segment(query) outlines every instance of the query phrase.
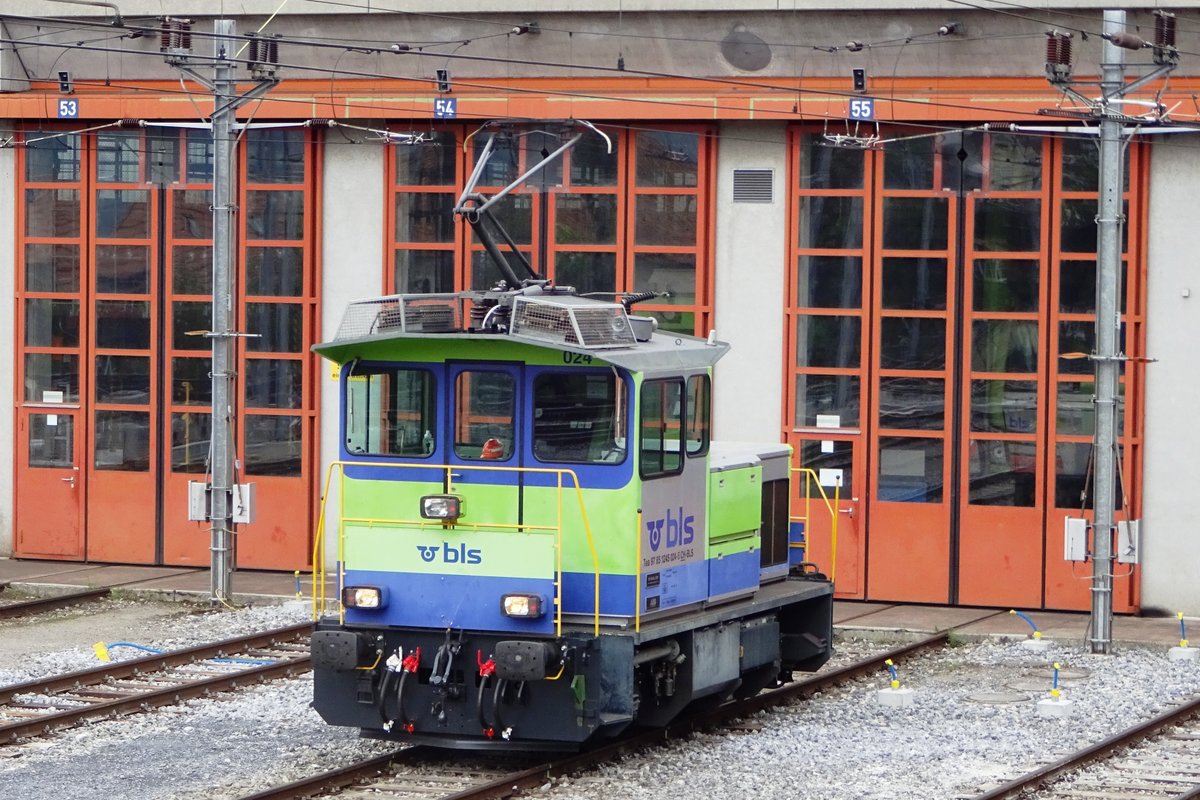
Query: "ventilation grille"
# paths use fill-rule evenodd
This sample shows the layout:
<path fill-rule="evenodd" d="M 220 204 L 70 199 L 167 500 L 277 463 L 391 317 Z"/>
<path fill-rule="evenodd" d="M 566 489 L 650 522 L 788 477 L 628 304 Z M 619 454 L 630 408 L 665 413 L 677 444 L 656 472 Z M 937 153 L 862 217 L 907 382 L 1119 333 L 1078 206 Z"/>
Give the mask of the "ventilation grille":
<path fill-rule="evenodd" d="M 461 301 L 456 294 L 422 294 L 418 295 L 398 295 L 354 302 L 348 307 L 335 337 L 335 341 L 360 338 L 383 333 L 443 333 L 461 330 Z"/>
<path fill-rule="evenodd" d="M 573 298 L 544 299 L 519 297 L 515 299 L 511 322 L 511 334 L 538 340 L 590 349 L 595 349 L 634 346 L 635 338 L 624 308 L 621 304 L 601 303 Z"/>
<path fill-rule="evenodd" d="M 774 171 L 769 169 L 736 169 L 733 174 L 733 202 L 738 203 L 773 203 L 773 177 Z"/>

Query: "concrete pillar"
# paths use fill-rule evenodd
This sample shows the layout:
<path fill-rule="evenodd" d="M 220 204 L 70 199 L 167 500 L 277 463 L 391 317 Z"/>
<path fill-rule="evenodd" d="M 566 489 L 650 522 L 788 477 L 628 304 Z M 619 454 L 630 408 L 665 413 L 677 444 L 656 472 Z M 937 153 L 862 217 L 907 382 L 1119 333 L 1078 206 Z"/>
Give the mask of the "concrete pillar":
<path fill-rule="evenodd" d="M 322 265 L 321 328 L 316 337 L 318 341 L 328 341 L 334 337 L 348 303 L 353 300 L 383 295 L 385 257 L 384 252 L 384 145 L 377 143 L 351 144 L 338 135 L 327 137 L 324 156 Z M 338 382 L 329 362 L 322 360 L 318 368 L 321 397 L 319 435 L 322 490 L 330 462 L 338 459 L 340 434 Z M 336 519 L 326 516 L 327 567 L 332 567 L 336 558 Z"/>
<path fill-rule="evenodd" d="M 1194 155 L 1200 136 L 1185 134 L 1164 137 L 1155 143 L 1150 161 L 1149 246 L 1147 270 L 1147 354 L 1159 362 L 1146 365 L 1142 553 L 1142 609 L 1200 615 L 1200 595 L 1195 589 L 1200 570 L 1200 549 L 1195 532 L 1200 528 L 1200 509 L 1193 500 L 1196 471 L 1185 467 L 1200 448 L 1200 429 L 1194 420 L 1197 397 L 1195 342 L 1200 341 L 1200 232 L 1195 223 L 1195 198 L 1200 192 L 1200 163 Z"/>
<path fill-rule="evenodd" d="M 720 125 L 717 164 L 715 273 L 715 322 L 718 338 L 731 343 L 733 349 L 716 367 L 714 387 L 714 437 L 726 440 L 779 441 L 783 392 L 781 380 L 785 335 L 783 312 L 786 264 L 786 125 L 782 123 L 730 122 Z M 741 169 L 769 169 L 774 173 L 771 203 L 733 203 L 734 171 Z"/>

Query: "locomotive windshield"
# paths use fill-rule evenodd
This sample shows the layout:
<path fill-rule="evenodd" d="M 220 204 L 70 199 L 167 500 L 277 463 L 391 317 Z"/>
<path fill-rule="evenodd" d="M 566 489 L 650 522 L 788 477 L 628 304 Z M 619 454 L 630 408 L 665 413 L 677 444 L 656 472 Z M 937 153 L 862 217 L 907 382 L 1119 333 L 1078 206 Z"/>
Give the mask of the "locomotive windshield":
<path fill-rule="evenodd" d="M 392 367 L 360 367 L 346 380 L 346 444 L 348 452 L 355 454 L 419 457 L 425 457 L 433 453 L 437 428 L 434 375 L 427 370 Z"/>
<path fill-rule="evenodd" d="M 625 383 L 612 373 L 554 373 L 539 375 L 534 385 L 533 432 L 533 453 L 542 462 L 576 463 L 619 463 L 625 459 Z"/>

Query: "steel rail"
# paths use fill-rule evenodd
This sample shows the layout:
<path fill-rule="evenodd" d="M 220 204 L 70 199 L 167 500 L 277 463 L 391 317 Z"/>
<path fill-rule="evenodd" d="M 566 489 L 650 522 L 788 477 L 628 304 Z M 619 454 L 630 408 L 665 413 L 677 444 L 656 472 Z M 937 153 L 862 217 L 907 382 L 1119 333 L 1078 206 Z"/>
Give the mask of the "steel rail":
<path fill-rule="evenodd" d="M 310 669 L 310 655 L 285 657 L 268 664 L 252 665 L 221 675 L 164 677 L 172 684 L 147 687 L 146 691 L 126 688 L 118 690 L 126 695 L 109 699 L 96 695 L 95 687 L 104 688 L 114 679 L 152 676 L 157 671 L 295 642 L 311 629 L 311 624 L 298 625 L 108 665 L 104 667 L 0 687 L 0 703 L 9 704 L 18 695 L 90 694 L 95 698 L 94 702 L 0 724 L 0 745 L 22 738 L 39 735 L 88 719 L 132 713 L 154 707 L 174 704 L 213 692 L 237 687 L 241 683 L 291 675 Z M 72 697 L 70 702 L 80 702 L 79 697 Z"/>
<path fill-rule="evenodd" d="M 0 606 L 0 619 L 7 619 L 31 615 L 80 603 L 105 598 L 110 594 L 111 588 L 104 588 L 84 590 L 19 602 Z"/>
<path fill-rule="evenodd" d="M 570 775 L 634 752 L 768 708 L 778 706 L 880 670 L 888 659 L 899 660 L 945 644 L 949 638 L 949 632 L 941 632 L 831 671 L 763 692 L 751 698 L 726 702 L 714 709 L 691 713 L 663 728 L 642 731 L 588 751 L 574 754 L 505 775 L 493 780 L 445 796 L 441 800 L 494 800 L 521 795 L 544 784 L 548 778 Z M 402 750 L 246 796 L 241 800 L 295 800 L 354 786 L 364 789 L 363 782 L 386 775 L 390 767 L 445 756 L 445 751 L 426 745 L 416 745 Z"/>
<path fill-rule="evenodd" d="M 984 793 L 975 796 L 973 800 L 1001 800 L 1018 797 L 1024 792 L 1040 788 L 1067 774 L 1093 762 L 1100 761 L 1191 717 L 1200 712 L 1200 698 L 1197 698 L 1116 734 L 1043 767 L 1029 772 L 1011 781 Z M 1184 797 L 1200 797 L 1200 790 L 1187 793 Z"/>

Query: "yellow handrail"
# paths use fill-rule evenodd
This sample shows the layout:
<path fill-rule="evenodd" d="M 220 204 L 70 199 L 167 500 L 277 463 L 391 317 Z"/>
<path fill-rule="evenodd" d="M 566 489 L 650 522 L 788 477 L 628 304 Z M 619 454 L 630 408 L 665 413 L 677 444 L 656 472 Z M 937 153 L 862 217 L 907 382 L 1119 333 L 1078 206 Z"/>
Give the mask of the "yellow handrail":
<path fill-rule="evenodd" d="M 812 468 L 792 467 L 790 472 L 803 474 L 805 480 L 804 503 L 804 514 L 799 516 L 795 515 L 790 516 L 790 521 L 803 521 L 805 528 L 805 544 L 789 544 L 789 547 L 795 547 L 804 550 L 807 558 L 809 538 L 811 534 L 811 505 L 812 493 L 811 488 L 814 483 L 831 519 L 831 553 L 828 574 L 831 581 L 835 580 L 839 513 L 838 508 L 840 501 L 840 482 L 835 485 L 832 503 L 823 487 L 816 472 Z"/>
<path fill-rule="evenodd" d="M 334 471 L 339 472 L 338 564 L 344 566 L 344 533 L 346 521 L 373 524 L 382 523 L 412 527 L 443 527 L 441 521 L 362 518 L 345 516 L 344 501 L 345 467 L 380 467 L 394 469 L 435 469 L 445 473 L 446 486 L 452 490 L 453 472 L 461 470 L 552 474 L 556 476 L 556 525 L 456 523 L 456 527 L 471 529 L 510 529 L 554 533 L 556 538 L 555 615 L 556 636 L 561 634 L 562 614 L 563 477 L 569 477 L 575 493 L 593 567 L 594 587 L 593 625 L 595 634 L 599 636 L 600 581 L 598 556 L 578 477 L 574 470 L 564 469 L 457 464 L 400 464 L 388 462 L 357 462 L 334 461 L 329 465 L 319 508 L 319 514 L 313 545 L 313 619 L 317 620 L 326 607 L 325 541 L 327 504 Z M 338 598 L 339 620 L 344 622 L 344 608 L 340 602 L 345 575 L 339 569 L 338 582 Z"/>

